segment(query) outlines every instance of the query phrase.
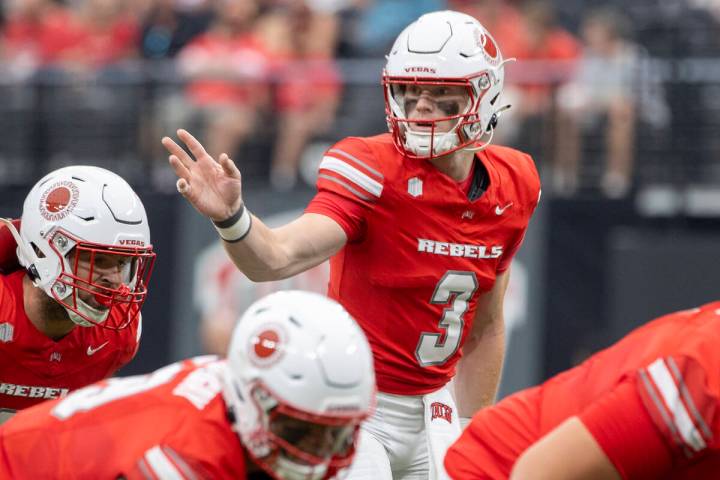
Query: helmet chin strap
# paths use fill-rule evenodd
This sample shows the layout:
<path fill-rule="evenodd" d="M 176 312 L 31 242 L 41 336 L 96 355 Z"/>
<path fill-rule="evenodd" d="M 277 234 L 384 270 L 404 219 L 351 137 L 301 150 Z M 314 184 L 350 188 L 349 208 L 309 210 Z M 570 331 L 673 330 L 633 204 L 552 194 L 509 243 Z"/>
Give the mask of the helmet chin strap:
<path fill-rule="evenodd" d="M 458 142 L 457 136 L 454 129 L 439 135 L 431 133 L 417 132 L 407 129 L 405 135 L 405 147 L 409 150 L 418 155 L 439 155 L 457 146 Z M 434 152 L 430 152 L 430 145 L 432 144 Z"/>
<path fill-rule="evenodd" d="M 273 471 L 285 480 L 318 480 L 323 479 L 327 470 L 327 464 L 315 465 L 306 465 L 298 463 L 284 456 L 282 452 L 280 452 L 275 461 Z"/>
<path fill-rule="evenodd" d="M 484 150 L 487 146 L 491 144 L 493 136 L 494 136 L 494 128 L 490 130 L 488 140 L 483 143 L 479 145 L 475 146 L 468 146 L 462 150 L 470 151 L 474 152 Z M 476 138 L 475 140 L 478 140 L 479 138 L 483 136 L 483 135 L 482 131 Z"/>
<path fill-rule="evenodd" d="M 78 297 L 77 300 L 77 309 L 81 311 L 86 316 L 93 320 L 93 323 L 87 320 L 77 313 L 63 304 L 71 320 L 78 325 L 85 327 L 92 327 L 98 324 L 104 323 L 109 315 L 110 311 L 109 309 L 102 310 L 92 307 Z"/>
<path fill-rule="evenodd" d="M 0 223 L 3 223 L 8 229 L 15 240 L 19 254 L 18 257 L 24 257 L 17 260 L 26 260 L 29 265 L 22 265 L 27 268 L 35 264 L 38 258 L 34 251 L 28 248 L 12 222 L 6 218 L 0 218 Z M 40 287 L 38 279 L 33 279 L 33 285 Z"/>
<path fill-rule="evenodd" d="M 495 127 L 494 125 L 496 124 L 501 114 L 512 107 L 508 104 L 500 108 L 494 113 L 489 126 L 490 127 L 488 140 L 480 145 L 476 146 L 468 146 L 463 150 L 472 151 L 480 151 L 486 148 L 492 141 L 494 135 Z M 487 132 L 480 131 L 473 141 L 479 140 L 482 136 L 486 134 Z"/>
<path fill-rule="evenodd" d="M 433 133 L 432 131 L 428 132 L 417 132 L 412 130 L 409 125 L 406 126 L 405 135 L 405 147 L 417 155 L 430 155 L 439 156 L 448 151 L 456 147 L 459 143 L 459 139 L 457 133 L 460 123 L 460 118 L 457 122 L 448 132 Z M 429 152 L 431 143 L 433 147 L 433 152 Z"/>

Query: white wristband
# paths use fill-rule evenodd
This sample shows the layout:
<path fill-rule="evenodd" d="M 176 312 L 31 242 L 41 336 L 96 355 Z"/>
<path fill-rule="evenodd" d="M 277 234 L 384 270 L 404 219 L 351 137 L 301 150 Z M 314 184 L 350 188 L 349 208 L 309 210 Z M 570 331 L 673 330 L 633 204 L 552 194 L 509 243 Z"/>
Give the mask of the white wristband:
<path fill-rule="evenodd" d="M 472 419 L 472 417 L 464 417 L 460 416 L 459 419 L 459 423 L 460 425 L 463 430 L 468 426 Z"/>
<path fill-rule="evenodd" d="M 213 225 L 218 232 L 221 238 L 225 241 L 231 243 L 237 242 L 242 240 L 246 237 L 250 230 L 252 225 L 252 217 L 248 209 L 243 204 L 239 210 L 228 219 L 221 221 L 213 221 Z"/>

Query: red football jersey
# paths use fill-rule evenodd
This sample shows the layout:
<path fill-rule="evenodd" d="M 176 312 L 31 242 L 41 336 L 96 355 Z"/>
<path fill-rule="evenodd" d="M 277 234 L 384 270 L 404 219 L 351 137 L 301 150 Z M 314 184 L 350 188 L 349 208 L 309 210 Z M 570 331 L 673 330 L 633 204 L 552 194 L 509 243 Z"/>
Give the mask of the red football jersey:
<path fill-rule="evenodd" d="M 720 308 L 720 301 L 695 309 L 679 312 L 659 318 L 636 330 L 609 348 L 596 354 L 579 366 L 560 374 L 541 385 L 518 393 L 478 413 L 460 438 L 448 451 L 444 465 L 453 479 L 507 478 L 516 460 L 529 446 L 570 417 L 578 415 L 623 478 L 651 478 L 700 479 L 715 478 L 720 468 Z"/>
<path fill-rule="evenodd" d="M 150 374 L 104 381 L 74 392 L 65 398 L 47 402 L 19 413 L 0 427 L 0 478 L 116 479 L 121 475 L 128 479 L 165 478 L 188 479 L 192 478 L 225 479 L 245 478 L 244 452 L 238 436 L 232 429 L 223 397 L 221 375 L 225 364 L 214 357 L 199 357 L 166 366 Z"/>
<path fill-rule="evenodd" d="M 378 388 L 383 392 L 414 395 L 431 392 L 446 384 L 454 375 L 462 344 L 472 324 L 479 296 L 493 287 L 497 275 L 507 269 L 524 236 L 529 220 L 539 200 L 540 183 L 533 161 L 528 155 L 506 147 L 490 146 L 476 155 L 476 160 L 487 170 L 489 183 L 483 195 L 472 201 L 459 183 L 442 173 L 429 162 L 409 159 L 397 151 L 389 134 L 368 138 L 346 138 L 328 150 L 319 167 L 318 193 L 305 212 L 327 215 L 343 227 L 348 235 L 348 243 L 331 261 L 329 296 L 339 301 L 358 321 L 368 337 L 373 350 Z"/>
<path fill-rule="evenodd" d="M 8 274 L 21 268 L 18 261 L 16 254 L 17 245 L 15 239 L 9 229 L 4 223 L 0 223 L 0 273 Z M 20 231 L 20 220 L 15 218 L 12 222 L 17 230 Z"/>
<path fill-rule="evenodd" d="M 25 313 L 23 299 L 23 279 L 26 273 L 22 270 L 8 275 L 0 275 L 0 408 L 19 409 L 25 408 L 47 399 L 62 397 L 71 391 L 103 379 L 111 375 L 133 358 L 137 350 L 141 333 L 141 318 L 125 329 L 117 331 L 99 327 L 77 327 L 59 341 L 55 341 L 43 334 L 34 326 Z M 120 311 L 113 311 L 110 315 L 118 315 Z"/>

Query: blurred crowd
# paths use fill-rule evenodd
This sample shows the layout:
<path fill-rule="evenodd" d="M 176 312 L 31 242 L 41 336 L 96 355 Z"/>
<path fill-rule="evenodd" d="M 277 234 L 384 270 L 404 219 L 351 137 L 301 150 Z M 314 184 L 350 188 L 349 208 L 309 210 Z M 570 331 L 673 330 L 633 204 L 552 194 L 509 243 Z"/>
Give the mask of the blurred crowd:
<path fill-rule="evenodd" d="M 448 8 L 463 11 L 479 19 L 494 35 L 505 57 L 518 59 L 508 66 L 506 96 L 514 108 L 502 118 L 497 141 L 528 150 L 539 160 L 547 190 L 569 197 L 587 189 L 613 199 L 628 196 L 637 177 L 638 142 L 661 138 L 676 130 L 673 92 L 668 92 L 651 59 L 675 55 L 685 39 L 672 41 L 663 52 L 648 31 L 666 40 L 680 17 L 693 19 L 695 32 L 685 53 L 717 53 L 718 10 L 714 2 L 639 0 L 626 9 L 607 1 L 598 9 L 590 1 L 566 2 L 539 0 L 3 0 L 0 36 L 0 79 L 3 85 L 20 82 L 66 87 L 59 96 L 50 94 L 30 104 L 45 115 L 43 122 L 30 119 L 26 129 L 36 133 L 28 141 L 44 143 L 30 149 L 35 158 L 73 151 L 83 133 L 101 138 L 109 147 L 87 147 L 93 154 L 125 158 L 117 151 L 140 152 L 156 166 L 155 186 L 163 186 L 163 159 L 157 139 L 181 126 L 199 134 L 213 156 L 225 151 L 242 162 L 253 156 L 247 145 L 265 144 L 269 147 L 254 154 L 268 167 L 261 170 L 274 190 L 289 190 L 297 184 L 300 161 L 319 139 L 329 141 L 354 132 L 336 132 L 338 116 L 354 80 L 342 64 L 353 59 L 382 59 L 400 28 L 424 12 Z M 365 72 L 362 78 L 371 79 L 367 94 L 379 97 L 380 60 L 377 71 Z M 147 65 L 154 65 L 162 80 L 148 88 Z M 377 134 L 384 130 L 382 110 L 374 112 Z M 0 161 L 20 162 L 0 145 Z M 17 94 L 3 90 L 7 105 L 19 102 Z M 125 88 L 140 77 L 142 89 Z M 128 125 L 133 125 L 134 135 L 127 137 Z M 79 110 L 77 122 L 68 116 Z M 14 141 L 25 138 L 20 130 Z"/>

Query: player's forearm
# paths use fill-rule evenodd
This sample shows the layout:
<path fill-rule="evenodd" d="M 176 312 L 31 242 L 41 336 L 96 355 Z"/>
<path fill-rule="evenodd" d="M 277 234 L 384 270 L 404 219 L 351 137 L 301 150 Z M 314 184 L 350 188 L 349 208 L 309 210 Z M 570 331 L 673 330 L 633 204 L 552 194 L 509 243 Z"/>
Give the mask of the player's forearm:
<path fill-rule="evenodd" d="M 577 417 L 571 417 L 534 444 L 523 453 L 515 464 L 511 473 L 511 480 L 619 480 L 621 476 L 592 435 Z M 657 478 L 666 476 L 643 475 L 643 478 Z"/>
<path fill-rule="evenodd" d="M 477 411 L 494 403 L 499 385 L 505 351 L 505 338 L 503 322 L 502 318 L 477 335 L 470 335 L 463 348 L 463 356 L 459 363 L 455 383 L 455 390 L 458 409 L 460 417 L 470 417 Z"/>
<path fill-rule="evenodd" d="M 242 240 L 233 242 L 222 241 L 229 256 L 238 268 L 252 281 L 267 281 L 280 279 L 295 274 L 288 267 L 292 266 L 290 259 L 277 234 L 263 223 L 260 219 L 253 215 L 251 229 Z"/>
<path fill-rule="evenodd" d="M 271 230 L 253 215 L 249 231 L 238 241 L 225 241 L 225 247 L 231 258 L 241 271 L 253 281 L 267 281 L 287 278 L 320 264 L 342 248 L 347 238 L 342 228 L 332 220 L 325 216 L 313 214 L 305 214 L 288 224 Z"/>

